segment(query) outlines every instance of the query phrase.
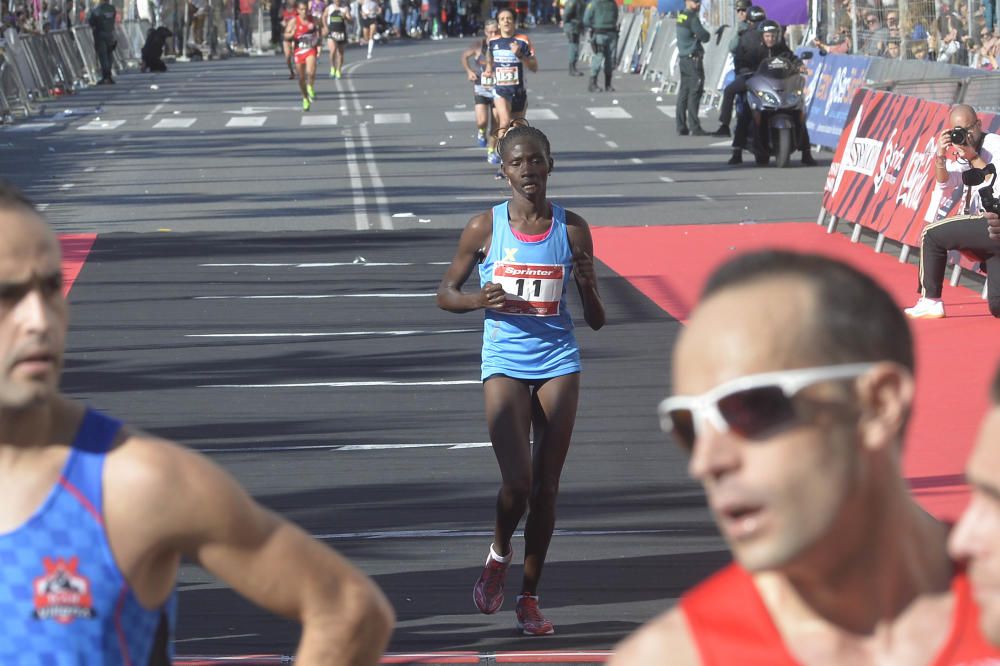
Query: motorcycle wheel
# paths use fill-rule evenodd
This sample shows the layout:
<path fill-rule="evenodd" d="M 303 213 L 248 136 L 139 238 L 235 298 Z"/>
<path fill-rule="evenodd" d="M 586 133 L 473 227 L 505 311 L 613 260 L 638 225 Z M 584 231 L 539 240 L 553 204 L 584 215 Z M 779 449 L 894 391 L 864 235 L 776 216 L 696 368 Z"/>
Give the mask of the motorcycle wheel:
<path fill-rule="evenodd" d="M 789 166 L 792 149 L 792 139 L 791 128 L 777 128 L 777 142 L 775 154 L 776 162 L 776 167 L 783 168 Z"/>

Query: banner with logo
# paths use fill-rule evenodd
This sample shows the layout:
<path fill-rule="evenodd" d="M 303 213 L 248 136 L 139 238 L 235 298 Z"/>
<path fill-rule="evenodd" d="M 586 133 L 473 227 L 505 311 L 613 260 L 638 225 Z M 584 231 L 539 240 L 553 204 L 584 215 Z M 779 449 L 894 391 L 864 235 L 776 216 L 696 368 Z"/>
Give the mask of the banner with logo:
<path fill-rule="evenodd" d="M 862 56 L 832 55 L 819 56 L 818 49 L 806 49 L 813 52 L 813 58 L 804 62 L 809 70 L 806 93 L 807 123 L 811 143 L 832 149 L 836 148 L 847 121 L 852 99 L 857 91 L 865 85 L 870 59 Z"/>
<path fill-rule="evenodd" d="M 913 246 L 919 246 L 922 229 L 926 223 L 959 212 L 962 191 L 944 192 L 935 187 L 934 164 L 937 137 L 948 124 L 949 105 L 863 88 L 854 97 L 846 127 L 835 153 L 823 192 L 823 206 L 829 212 L 846 221 L 859 224 L 883 234 L 888 238 Z M 979 113 L 984 131 L 996 131 L 1000 126 L 1000 117 Z"/>

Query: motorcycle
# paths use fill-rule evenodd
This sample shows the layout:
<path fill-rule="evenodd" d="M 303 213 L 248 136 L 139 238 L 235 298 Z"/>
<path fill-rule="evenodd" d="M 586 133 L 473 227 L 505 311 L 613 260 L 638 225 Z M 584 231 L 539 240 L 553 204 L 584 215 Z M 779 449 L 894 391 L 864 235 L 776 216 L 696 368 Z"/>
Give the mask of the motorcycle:
<path fill-rule="evenodd" d="M 767 164 L 772 148 L 776 159 L 776 166 L 784 168 L 789 165 L 792 153 L 807 147 L 800 144 L 803 135 L 804 111 L 804 96 L 806 85 L 806 77 L 800 70 L 800 63 L 786 54 L 764 60 L 753 75 L 747 81 L 746 99 L 753 115 L 755 136 L 754 143 L 755 158 L 758 164 Z M 801 54 L 801 60 L 811 59 L 812 52 L 806 51 Z"/>

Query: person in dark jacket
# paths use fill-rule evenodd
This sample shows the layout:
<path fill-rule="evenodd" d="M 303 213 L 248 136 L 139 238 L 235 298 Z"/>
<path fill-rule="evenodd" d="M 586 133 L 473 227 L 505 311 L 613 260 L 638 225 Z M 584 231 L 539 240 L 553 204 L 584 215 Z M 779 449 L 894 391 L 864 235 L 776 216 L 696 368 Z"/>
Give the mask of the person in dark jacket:
<path fill-rule="evenodd" d="M 676 33 L 680 82 L 677 98 L 676 115 L 677 131 L 679 135 L 689 135 L 702 136 L 708 134 L 701 128 L 698 116 L 700 101 L 704 91 L 704 48 L 702 44 L 709 41 L 711 35 L 701 24 L 699 14 L 702 0 L 685 0 L 685 9 L 678 13 Z"/>
<path fill-rule="evenodd" d="M 591 75 L 588 87 L 589 92 L 595 92 L 600 90 L 597 84 L 597 77 L 603 65 L 604 74 L 604 91 L 613 91 L 612 82 L 612 74 L 617 46 L 618 34 L 617 30 L 618 20 L 618 7 L 614 0 L 591 0 L 583 14 L 583 25 L 589 31 L 591 46 L 594 54 L 591 63 Z"/>
<path fill-rule="evenodd" d="M 111 84 L 115 83 L 112 77 L 113 51 L 116 46 L 115 30 L 117 10 L 109 0 L 101 0 L 101 2 L 92 9 L 88 17 L 88 23 L 93 31 L 96 54 L 101 68 L 102 77 L 98 84 Z"/>
<path fill-rule="evenodd" d="M 585 9 L 585 0 L 567 0 L 563 10 L 563 28 L 569 43 L 569 76 L 584 76 L 583 72 L 578 71 L 576 65 L 579 58 L 579 49 L 582 26 L 582 20 Z"/>

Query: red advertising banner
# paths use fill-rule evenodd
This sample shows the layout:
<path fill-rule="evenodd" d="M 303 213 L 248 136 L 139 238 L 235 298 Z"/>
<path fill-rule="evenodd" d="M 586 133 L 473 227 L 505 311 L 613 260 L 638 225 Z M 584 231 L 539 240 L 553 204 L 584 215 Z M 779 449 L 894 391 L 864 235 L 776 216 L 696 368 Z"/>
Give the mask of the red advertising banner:
<path fill-rule="evenodd" d="M 839 141 L 823 192 L 823 208 L 842 220 L 858 224 L 884 234 L 887 238 L 918 247 L 921 233 L 926 223 L 957 213 L 961 197 L 960 189 L 945 199 L 936 187 L 933 166 L 937 137 L 948 125 L 949 106 L 912 97 L 862 88 L 854 97 L 845 130 Z M 1000 118 L 991 114 L 979 113 L 984 131 L 996 131 L 1000 125 Z"/>

